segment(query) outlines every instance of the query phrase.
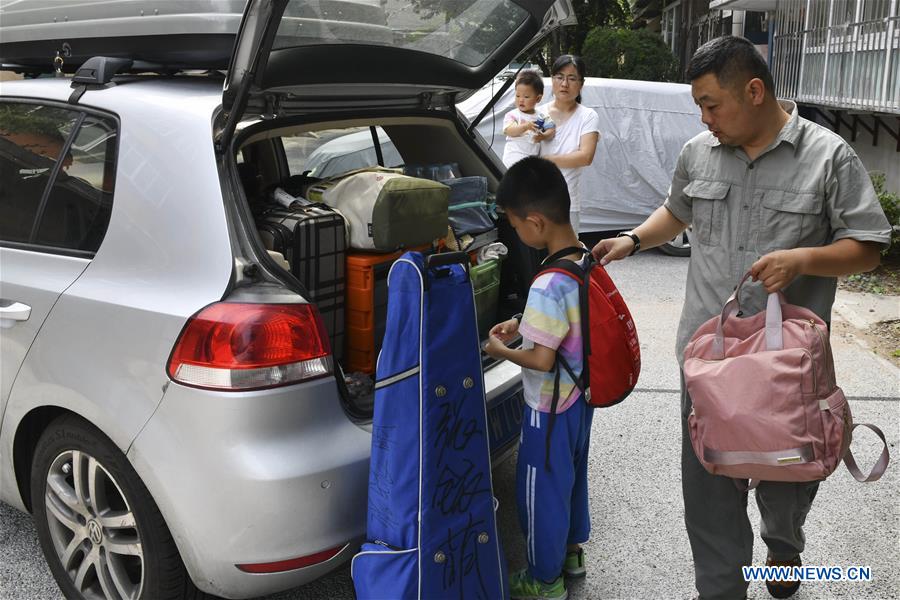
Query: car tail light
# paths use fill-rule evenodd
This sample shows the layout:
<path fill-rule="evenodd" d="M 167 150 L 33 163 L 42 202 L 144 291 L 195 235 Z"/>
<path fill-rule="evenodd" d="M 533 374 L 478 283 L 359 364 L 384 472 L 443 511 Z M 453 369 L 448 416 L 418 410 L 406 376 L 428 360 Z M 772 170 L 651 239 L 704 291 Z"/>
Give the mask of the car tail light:
<path fill-rule="evenodd" d="M 173 380 L 190 386 L 226 390 L 247 390 L 285 385 L 328 375 L 332 372 L 332 360 L 327 336 L 318 311 L 310 304 L 250 304 L 221 302 L 206 307 L 189 320 L 175 345 L 168 366 L 168 374 Z"/>
<path fill-rule="evenodd" d="M 301 568 L 328 561 L 342 551 L 348 545 L 344 545 L 307 556 L 277 562 L 267 563 L 241 564 L 235 566 L 243 572 L 257 574 L 282 572 Z"/>

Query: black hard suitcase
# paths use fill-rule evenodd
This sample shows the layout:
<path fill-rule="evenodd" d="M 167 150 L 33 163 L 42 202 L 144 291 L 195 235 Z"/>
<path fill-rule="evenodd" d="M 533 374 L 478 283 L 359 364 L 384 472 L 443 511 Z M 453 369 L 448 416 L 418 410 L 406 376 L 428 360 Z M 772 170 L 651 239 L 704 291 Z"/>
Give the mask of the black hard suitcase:
<path fill-rule="evenodd" d="M 502 216 L 498 222 L 498 228 L 499 240 L 505 244 L 508 249 L 507 260 L 502 262 L 501 271 L 501 289 L 508 293 L 513 292 L 516 298 L 509 298 L 508 305 L 504 308 L 515 312 L 523 312 L 529 290 L 535 276 L 541 268 L 542 261 L 547 255 L 547 249 L 539 250 L 529 247 L 521 241 L 506 217 Z"/>
<path fill-rule="evenodd" d="M 257 218 L 257 226 L 261 239 L 267 248 L 282 253 L 291 266 L 291 271 L 309 292 L 310 298 L 317 306 L 330 337 L 333 356 L 338 361 L 342 360 L 344 347 L 345 281 L 345 256 L 347 245 L 345 221 L 341 215 L 324 205 L 307 205 L 288 208 L 271 208 Z"/>

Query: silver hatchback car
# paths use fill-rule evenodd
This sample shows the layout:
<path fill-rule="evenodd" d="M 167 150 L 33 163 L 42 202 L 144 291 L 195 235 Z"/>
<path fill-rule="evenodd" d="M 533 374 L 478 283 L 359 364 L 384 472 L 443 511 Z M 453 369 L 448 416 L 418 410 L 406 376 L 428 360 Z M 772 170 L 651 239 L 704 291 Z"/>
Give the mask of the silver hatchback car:
<path fill-rule="evenodd" d="M 72 2 L 64 24 L 56 7 L 28 0 L 1 9 L 0 61 L 26 78 L 2 83 L 0 109 L 0 500 L 33 514 L 44 554 L 62 590 L 68 598 L 151 599 L 214 596 L 246 598 L 298 586 L 331 570 L 354 554 L 365 532 L 372 396 L 355 395 L 345 387 L 342 364 L 303 285 L 268 254 L 257 230 L 255 204 L 274 186 L 302 172 L 308 156 L 329 140 L 368 128 L 377 162 L 384 161 L 376 142 L 385 134 L 406 164 L 456 163 L 465 174 L 485 176 L 493 190 L 502 175 L 502 165 L 454 106 L 536 40 L 567 20 L 571 6 L 550 0 L 475 0 L 441 3 L 356 0 L 260 0 L 202 3 Z M 522 412 L 519 368 L 483 358 L 493 457 L 508 455 L 517 437 Z M 511 229 L 501 227 L 499 235 L 513 250 L 504 266 L 498 320 L 516 312 L 533 257 L 517 246 Z M 170 14 L 127 12 L 128 4 L 158 5 Z M 175 5 L 184 5 L 182 34 L 166 37 L 179 18 Z M 196 3 L 217 12 L 196 20 Z M 49 67 L 58 77 L 37 77 Z M 80 66 L 75 77 L 60 76 Z"/>

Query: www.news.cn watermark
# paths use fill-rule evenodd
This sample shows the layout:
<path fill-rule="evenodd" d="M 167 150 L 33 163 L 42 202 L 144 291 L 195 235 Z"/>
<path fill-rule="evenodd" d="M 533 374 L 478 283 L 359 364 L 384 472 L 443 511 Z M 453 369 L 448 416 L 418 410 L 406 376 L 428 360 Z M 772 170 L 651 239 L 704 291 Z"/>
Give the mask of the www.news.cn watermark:
<path fill-rule="evenodd" d="M 797 581 L 804 582 L 837 581 L 866 582 L 872 580 L 871 568 L 867 566 L 851 566 L 847 567 L 833 566 L 811 566 L 748 566 L 742 567 L 744 580 L 748 582 L 767 581 L 786 581 L 790 582 Z"/>

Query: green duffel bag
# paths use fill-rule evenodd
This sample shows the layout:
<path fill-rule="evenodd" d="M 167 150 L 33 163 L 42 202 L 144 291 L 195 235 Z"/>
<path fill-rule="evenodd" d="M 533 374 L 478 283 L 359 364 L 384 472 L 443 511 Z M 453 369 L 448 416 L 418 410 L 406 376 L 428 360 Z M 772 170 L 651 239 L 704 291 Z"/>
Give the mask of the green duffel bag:
<path fill-rule="evenodd" d="M 402 248 L 427 244 L 446 235 L 449 220 L 448 215 L 449 187 L 434 181 L 406 176 L 392 170 L 375 169 L 354 172 L 341 177 L 321 182 L 310 187 L 307 193 L 310 200 L 323 202 L 339 211 L 348 223 L 350 232 L 349 245 L 353 249 L 389 252 Z"/>

